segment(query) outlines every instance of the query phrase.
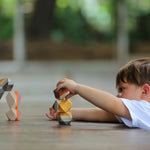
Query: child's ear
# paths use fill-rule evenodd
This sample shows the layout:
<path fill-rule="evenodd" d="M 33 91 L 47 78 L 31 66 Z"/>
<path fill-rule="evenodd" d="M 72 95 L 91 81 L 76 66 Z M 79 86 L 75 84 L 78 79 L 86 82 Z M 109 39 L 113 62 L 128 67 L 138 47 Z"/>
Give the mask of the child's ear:
<path fill-rule="evenodd" d="M 150 86 L 148 84 L 144 84 L 142 87 L 142 97 L 145 98 L 150 95 Z"/>

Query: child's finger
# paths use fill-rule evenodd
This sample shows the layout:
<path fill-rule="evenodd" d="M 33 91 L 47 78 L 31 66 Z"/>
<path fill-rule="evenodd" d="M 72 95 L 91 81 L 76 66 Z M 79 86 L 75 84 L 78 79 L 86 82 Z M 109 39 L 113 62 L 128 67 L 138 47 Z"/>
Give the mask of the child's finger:
<path fill-rule="evenodd" d="M 55 110 L 51 107 L 49 108 L 50 112 L 50 115 L 53 115 L 55 112 Z"/>
<path fill-rule="evenodd" d="M 64 85 L 64 84 L 66 80 L 66 78 L 64 78 L 58 82 L 57 85 L 57 89 L 56 87 L 55 92 L 59 91 L 61 88 L 66 88 Z"/>
<path fill-rule="evenodd" d="M 55 118 L 51 115 L 47 113 L 44 114 L 50 119 L 54 119 Z"/>
<path fill-rule="evenodd" d="M 61 79 L 57 84 L 57 86 L 58 86 L 63 83 L 64 83 L 65 79 L 65 78 Z"/>
<path fill-rule="evenodd" d="M 73 93 L 69 93 L 65 98 L 68 99 L 72 97 L 73 96 L 75 95 Z"/>
<path fill-rule="evenodd" d="M 54 114 L 54 119 L 57 119 L 57 113 Z"/>
<path fill-rule="evenodd" d="M 62 88 L 64 88 L 63 84 L 59 84 L 55 90 L 56 92 L 60 90 Z"/>

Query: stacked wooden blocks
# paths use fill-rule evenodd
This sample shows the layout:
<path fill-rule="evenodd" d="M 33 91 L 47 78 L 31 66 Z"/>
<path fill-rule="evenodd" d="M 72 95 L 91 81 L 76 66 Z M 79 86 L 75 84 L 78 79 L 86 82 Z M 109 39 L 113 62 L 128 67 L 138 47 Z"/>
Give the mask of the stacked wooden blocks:
<path fill-rule="evenodd" d="M 10 109 L 7 113 L 6 111 L 6 115 L 8 119 L 8 120 L 12 120 L 17 121 L 19 120 L 19 116 L 18 105 L 18 96 L 19 98 L 18 94 L 19 95 L 17 91 L 11 91 L 7 94 L 6 99 L 6 100 L 9 106 Z"/>
<path fill-rule="evenodd" d="M 69 92 L 67 89 L 63 88 L 58 91 L 54 90 L 54 94 L 57 99 L 53 105 L 53 109 L 57 112 L 58 112 L 58 120 L 60 125 L 70 125 L 72 119 L 72 115 L 71 112 L 68 112 L 71 108 L 73 106 L 70 100 L 66 100 L 65 98 L 67 94 L 68 96 Z"/>
<path fill-rule="evenodd" d="M 0 79 L 0 100 L 3 95 L 5 91 L 9 91 L 9 92 L 6 97 L 6 100 L 9 106 L 10 109 L 7 113 L 6 111 L 6 115 L 9 121 L 10 120 L 17 121 L 19 119 L 18 115 L 19 117 L 18 112 L 18 92 L 16 91 L 11 91 L 13 87 L 13 83 L 9 81 L 8 82 L 8 78 L 2 78 L 4 79 Z"/>

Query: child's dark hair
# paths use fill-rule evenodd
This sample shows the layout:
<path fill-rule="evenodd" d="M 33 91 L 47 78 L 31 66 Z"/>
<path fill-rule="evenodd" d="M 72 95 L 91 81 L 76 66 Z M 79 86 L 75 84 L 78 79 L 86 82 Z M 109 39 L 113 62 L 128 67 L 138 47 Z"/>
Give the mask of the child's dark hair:
<path fill-rule="evenodd" d="M 125 83 L 126 82 L 132 83 L 138 85 L 136 86 L 141 86 L 146 83 L 150 85 L 150 58 L 143 58 L 134 60 L 131 61 L 120 69 L 117 74 L 116 79 L 116 86 L 118 86 L 119 85 L 121 81 Z"/>

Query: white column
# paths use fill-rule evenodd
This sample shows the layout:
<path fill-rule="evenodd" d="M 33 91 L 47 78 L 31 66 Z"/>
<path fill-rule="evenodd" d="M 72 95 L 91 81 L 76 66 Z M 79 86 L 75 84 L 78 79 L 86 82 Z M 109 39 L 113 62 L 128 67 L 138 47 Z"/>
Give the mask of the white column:
<path fill-rule="evenodd" d="M 16 64 L 16 65 L 21 67 L 24 63 L 26 57 L 25 52 L 25 41 L 24 26 L 24 21 L 23 6 L 21 0 L 17 0 L 17 4 L 16 9 L 14 12 L 14 44 L 13 51 L 14 61 Z"/>
<path fill-rule="evenodd" d="M 118 8 L 117 14 L 118 12 L 117 19 L 118 34 L 117 37 L 117 60 L 120 65 L 124 64 L 128 61 L 129 53 L 128 35 L 128 29 L 127 25 L 128 21 L 127 9 L 126 4 L 126 0 L 118 0 L 118 4 L 117 8 Z"/>

